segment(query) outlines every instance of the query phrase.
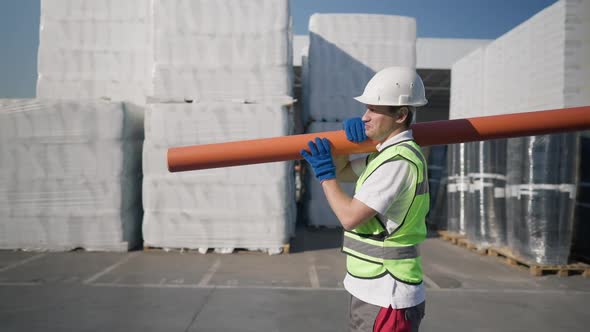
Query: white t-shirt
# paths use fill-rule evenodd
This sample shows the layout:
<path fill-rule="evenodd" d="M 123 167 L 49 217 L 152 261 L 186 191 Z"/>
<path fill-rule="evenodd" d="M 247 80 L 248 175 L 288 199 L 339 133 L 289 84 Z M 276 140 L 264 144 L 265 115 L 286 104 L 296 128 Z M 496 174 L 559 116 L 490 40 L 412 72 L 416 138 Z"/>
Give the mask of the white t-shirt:
<path fill-rule="evenodd" d="M 362 202 L 376 211 L 381 221 L 386 220 L 386 227 L 389 232 L 393 231 L 403 220 L 412 201 L 411 195 L 402 195 L 405 191 L 410 190 L 416 175 L 410 170 L 411 165 L 406 160 L 395 160 L 383 164 L 374 171 L 364 182 L 359 191 L 355 193 L 354 198 Z M 345 289 L 351 294 L 364 302 L 383 307 L 391 307 L 397 309 L 411 307 L 419 304 L 425 300 L 425 292 L 423 283 L 416 285 L 410 285 L 396 280 L 388 274 L 376 279 L 364 279 L 356 278 L 347 273 L 344 282 Z M 389 146 L 400 142 L 414 139 L 411 130 L 407 130 L 393 137 L 376 147 L 379 152 Z M 366 165 L 367 157 L 351 160 L 351 165 L 355 173 L 360 176 Z"/>

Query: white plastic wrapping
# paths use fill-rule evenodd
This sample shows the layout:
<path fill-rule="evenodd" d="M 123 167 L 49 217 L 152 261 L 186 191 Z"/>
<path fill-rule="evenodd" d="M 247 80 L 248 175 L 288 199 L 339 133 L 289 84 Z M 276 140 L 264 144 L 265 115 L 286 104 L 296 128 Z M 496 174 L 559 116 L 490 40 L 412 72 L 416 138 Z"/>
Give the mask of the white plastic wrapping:
<path fill-rule="evenodd" d="M 144 240 L 147 245 L 163 247 L 208 248 L 278 248 L 287 242 L 294 229 L 296 213 L 293 162 L 281 162 L 174 173 L 168 173 L 166 157 L 167 147 L 216 143 L 289 135 L 293 130 L 292 106 L 280 104 L 249 104 L 225 102 L 211 103 L 163 103 L 150 105 L 146 114 L 146 142 L 143 153 L 144 181 L 143 192 L 144 220 L 143 224 Z"/>
<path fill-rule="evenodd" d="M 568 263 L 572 241 L 572 235 L 577 192 L 579 154 L 579 135 L 575 133 L 514 138 L 508 139 L 507 175 L 507 215 L 508 245 L 520 256 L 540 264 L 562 265 Z"/>
<path fill-rule="evenodd" d="M 181 98 L 204 101 L 224 101 L 236 99 L 245 100 L 274 96 L 292 96 L 292 73 L 291 24 L 288 0 L 259 0 L 247 1 L 225 0 L 220 1 L 206 0 L 188 1 L 154 0 L 154 43 L 153 96 L 157 98 Z"/>
<path fill-rule="evenodd" d="M 152 59 L 151 16 L 151 0 L 104 1 L 82 0 L 42 0 L 41 5 L 40 34 L 39 39 L 37 97 L 60 99 L 65 98 L 88 99 L 104 98 L 115 100 L 129 100 L 142 105 L 150 89 L 149 79 Z"/>
<path fill-rule="evenodd" d="M 202 34 L 211 34 L 228 35 L 232 34 L 251 35 L 259 35 L 274 31 L 285 31 L 290 28 L 289 0 L 250 0 L 246 1 L 238 0 L 152 0 L 154 4 L 154 13 L 157 29 L 173 32 L 196 32 Z"/>
<path fill-rule="evenodd" d="M 210 67 L 187 65 L 164 65 L 156 64 L 154 68 L 153 85 L 153 94 L 155 98 L 165 99 L 166 98 L 185 99 L 203 101 L 257 100 L 266 97 L 292 96 L 292 82 L 291 67 L 286 65 L 269 67 L 245 66 L 241 67 L 228 64 L 220 64 L 214 67 Z"/>
<path fill-rule="evenodd" d="M 207 67 L 214 67 L 221 64 L 240 66 L 278 66 L 290 64 L 289 51 L 291 25 L 287 0 L 263 0 L 244 1 L 226 0 L 200 0 L 194 1 L 180 0 L 154 0 L 154 61 L 159 64 L 180 64 Z"/>
<path fill-rule="evenodd" d="M 363 106 L 351 98 L 361 94 L 367 82 L 377 71 L 390 66 L 405 66 L 416 67 L 416 24 L 413 18 L 397 16 L 357 14 L 313 14 L 310 19 L 309 27 L 310 33 L 309 60 L 309 80 L 305 83 L 309 84 L 309 110 L 306 111 L 313 120 L 338 121 L 360 114 L 363 110 Z"/>
<path fill-rule="evenodd" d="M 465 143 L 466 149 L 465 155 L 469 181 L 469 189 L 465 196 L 465 213 L 466 217 L 465 232 L 466 238 L 480 247 L 487 247 L 492 246 L 501 247 L 506 245 L 506 202 L 505 198 L 506 182 L 506 158 L 507 154 L 506 147 L 506 139 Z"/>
<path fill-rule="evenodd" d="M 7 249 L 21 248 L 28 249 L 63 250 L 81 247 L 90 250 L 126 250 L 139 245 L 141 216 L 141 149 L 143 138 L 143 110 L 139 107 L 129 104 L 99 101 L 71 101 L 33 99 L 29 100 L 0 100 L 0 239 L 0 248 Z"/>
<path fill-rule="evenodd" d="M 467 220 L 466 211 L 466 205 L 467 203 L 466 196 L 469 190 L 470 182 L 468 175 L 466 155 L 466 143 L 448 145 L 447 172 L 448 176 L 447 181 L 447 230 L 461 234 L 465 234 Z"/>
<path fill-rule="evenodd" d="M 161 103 L 148 105 L 145 122 L 146 140 L 158 147 L 169 147 L 183 145 L 190 145 L 216 143 L 231 141 L 281 136 L 290 134 L 293 129 L 292 109 L 290 104 L 249 104 L 229 102 L 211 102 L 207 103 Z"/>

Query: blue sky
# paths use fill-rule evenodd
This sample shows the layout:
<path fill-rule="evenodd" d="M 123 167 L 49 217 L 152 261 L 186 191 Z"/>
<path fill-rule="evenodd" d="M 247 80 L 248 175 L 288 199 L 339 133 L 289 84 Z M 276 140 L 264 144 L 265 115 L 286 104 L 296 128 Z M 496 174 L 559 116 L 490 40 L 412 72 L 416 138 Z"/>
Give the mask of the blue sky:
<path fill-rule="evenodd" d="M 555 0 L 291 0 L 291 10 L 295 34 L 307 34 L 307 29 L 309 16 L 314 13 L 373 13 L 411 16 L 417 19 L 418 37 L 495 39 L 513 28 L 544 8 L 557 1 Z M 37 51 L 40 8 L 40 0 L 0 0 L 0 98 L 14 98 L 33 97 L 35 93 Z"/>

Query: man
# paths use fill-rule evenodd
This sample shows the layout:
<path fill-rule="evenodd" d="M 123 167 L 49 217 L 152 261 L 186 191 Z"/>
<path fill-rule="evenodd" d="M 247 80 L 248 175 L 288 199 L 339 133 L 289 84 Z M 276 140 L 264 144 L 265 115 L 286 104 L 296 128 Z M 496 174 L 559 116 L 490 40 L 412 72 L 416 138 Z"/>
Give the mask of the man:
<path fill-rule="evenodd" d="M 427 166 L 419 146 L 414 142 L 410 126 L 415 108 L 426 104 L 423 82 L 413 68 L 390 67 L 380 71 L 368 82 L 362 95 L 354 99 L 366 104 L 367 109 L 362 118 L 355 118 L 344 121 L 344 128 L 349 140 L 357 143 L 369 138 L 378 143 L 376 152 L 366 157 L 349 161 L 347 156 L 336 158 L 335 164 L 331 152 L 330 142 L 325 138 L 309 142 L 310 151 L 302 150 L 301 154 L 310 163 L 332 209 L 344 228 L 343 252 L 347 254 L 347 274 L 343 284 L 350 295 L 349 331 L 417 331 L 425 310 L 425 293 L 422 278 L 421 258 L 416 246 L 426 238 L 425 217 L 429 208 L 428 180 L 426 172 Z M 356 181 L 355 197 L 348 196 L 340 187 L 337 177 L 343 181 Z"/>

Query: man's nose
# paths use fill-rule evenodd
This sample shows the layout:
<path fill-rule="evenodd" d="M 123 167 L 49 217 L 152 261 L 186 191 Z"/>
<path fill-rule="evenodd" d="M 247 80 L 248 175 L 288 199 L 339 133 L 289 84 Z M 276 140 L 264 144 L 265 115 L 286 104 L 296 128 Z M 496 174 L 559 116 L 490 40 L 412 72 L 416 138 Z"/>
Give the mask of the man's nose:
<path fill-rule="evenodd" d="M 363 122 L 368 122 L 370 118 L 369 115 L 370 110 L 368 108 L 364 114 L 361 119 L 362 119 Z"/>

